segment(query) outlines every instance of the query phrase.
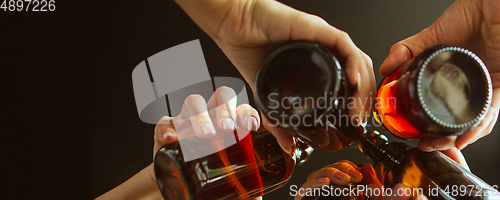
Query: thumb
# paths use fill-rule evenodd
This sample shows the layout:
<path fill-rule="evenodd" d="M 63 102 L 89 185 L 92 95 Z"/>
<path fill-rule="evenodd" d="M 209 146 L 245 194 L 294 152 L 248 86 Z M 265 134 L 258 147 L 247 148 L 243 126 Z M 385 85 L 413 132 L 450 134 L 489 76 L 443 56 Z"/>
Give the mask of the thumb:
<path fill-rule="evenodd" d="M 450 158 L 455 161 L 463 167 L 470 172 L 470 170 L 464 156 L 463 155 L 459 149 L 458 151 L 457 147 L 446 150 L 440 152 L 442 153 Z"/>
<path fill-rule="evenodd" d="M 381 75 L 386 77 L 390 75 L 403 64 L 407 61 L 413 58 L 424 50 L 440 43 L 439 42 L 435 29 L 433 24 L 419 33 L 401 41 L 395 44 L 391 47 L 390 52 L 388 56 L 382 64 L 379 72 Z"/>

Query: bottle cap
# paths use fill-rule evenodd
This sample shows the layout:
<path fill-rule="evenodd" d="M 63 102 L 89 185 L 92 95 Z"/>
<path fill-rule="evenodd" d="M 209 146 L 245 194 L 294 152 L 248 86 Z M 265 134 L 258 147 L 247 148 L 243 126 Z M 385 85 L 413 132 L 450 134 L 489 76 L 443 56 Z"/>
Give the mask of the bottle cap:
<path fill-rule="evenodd" d="M 488 71 L 486 67 L 479 57 L 470 51 L 460 47 L 448 46 L 441 46 L 426 58 L 420 61 L 421 66 L 413 83 L 408 84 L 415 84 L 416 91 L 412 91 L 416 96 L 419 105 L 423 111 L 424 118 L 431 123 L 425 129 L 440 131 L 444 130 L 453 133 L 460 133 L 475 126 L 484 118 L 488 111 L 492 100 L 492 83 Z"/>

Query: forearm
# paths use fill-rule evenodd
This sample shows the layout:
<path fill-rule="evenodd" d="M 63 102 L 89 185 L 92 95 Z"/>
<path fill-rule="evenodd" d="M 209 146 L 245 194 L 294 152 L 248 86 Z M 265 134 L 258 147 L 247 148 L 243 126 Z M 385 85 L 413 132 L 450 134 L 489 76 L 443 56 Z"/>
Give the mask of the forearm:
<path fill-rule="evenodd" d="M 113 189 L 95 199 L 97 200 L 118 199 L 135 199 L 133 200 L 140 199 L 146 200 L 155 199 L 163 199 L 154 178 L 153 163 L 148 166 L 123 183 Z"/>

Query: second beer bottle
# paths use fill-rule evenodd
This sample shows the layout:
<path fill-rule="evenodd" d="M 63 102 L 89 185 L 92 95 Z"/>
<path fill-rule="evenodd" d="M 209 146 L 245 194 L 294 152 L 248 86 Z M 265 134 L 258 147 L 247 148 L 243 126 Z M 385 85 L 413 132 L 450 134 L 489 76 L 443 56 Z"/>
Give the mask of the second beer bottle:
<path fill-rule="evenodd" d="M 407 66 L 402 66 L 390 76 L 385 78 L 378 90 L 375 107 L 382 122 L 388 131 L 401 138 L 408 139 L 450 136 L 460 134 L 478 125 L 485 116 L 489 109 L 492 97 L 492 83 L 487 69 L 479 57 L 470 51 L 460 47 L 441 45 L 425 50 L 420 54 Z"/>
<path fill-rule="evenodd" d="M 289 130 L 316 149 L 324 151 L 337 151 L 345 148 L 355 141 L 359 140 L 364 131 L 364 127 L 356 119 L 349 115 L 348 105 L 355 90 L 347 79 L 346 73 L 339 61 L 327 48 L 312 42 L 293 42 L 280 47 L 274 51 L 263 61 L 256 75 L 255 88 L 256 102 L 266 117 L 275 125 Z"/>

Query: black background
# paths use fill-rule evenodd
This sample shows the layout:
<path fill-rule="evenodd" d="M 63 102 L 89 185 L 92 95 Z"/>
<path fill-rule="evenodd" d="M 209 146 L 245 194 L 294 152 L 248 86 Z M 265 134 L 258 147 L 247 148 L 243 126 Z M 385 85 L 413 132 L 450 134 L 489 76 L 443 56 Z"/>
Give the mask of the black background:
<path fill-rule="evenodd" d="M 185 13 L 172 1 L 56 1 L 56 12 L 11 12 L 0 10 L 0 38 L 1 100 L 2 174 L 1 199 L 92 199 L 118 185 L 152 162 L 153 126 L 139 121 L 134 98 L 131 78 L 132 70 L 144 59 L 167 48 L 199 38 L 211 76 L 226 76 L 241 77 L 229 61 L 211 39 L 193 23 Z M 372 58 L 377 76 L 377 83 L 381 81 L 378 70 L 391 45 L 418 32 L 431 24 L 453 1 L 447 0 L 438 1 L 360 0 L 288 0 L 283 2 L 293 7 L 322 17 L 331 24 L 349 33 L 356 44 Z M 498 128 L 491 135 L 474 143 L 463 151 L 473 172 L 491 185 L 500 185 L 500 175 L 498 171 L 500 150 Z M 337 153 L 316 152 L 307 163 L 297 168 L 290 182 L 278 191 L 265 195 L 265 199 L 289 199 L 289 184 L 301 185 L 309 173 L 327 165 L 343 159 L 348 159 L 356 163 L 370 162 L 356 148 L 352 147 Z"/>

